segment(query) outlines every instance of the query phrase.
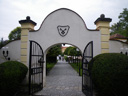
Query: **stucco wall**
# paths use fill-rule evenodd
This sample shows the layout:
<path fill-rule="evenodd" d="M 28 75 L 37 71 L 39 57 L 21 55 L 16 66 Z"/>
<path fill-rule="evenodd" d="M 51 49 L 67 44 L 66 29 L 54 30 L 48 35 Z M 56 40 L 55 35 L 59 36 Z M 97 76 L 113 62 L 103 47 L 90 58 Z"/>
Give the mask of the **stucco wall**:
<path fill-rule="evenodd" d="M 16 40 L 16 41 L 11 42 L 5 46 L 3 47 L 8 47 L 9 55 L 8 57 L 10 57 L 10 59 L 16 61 L 20 61 L 20 48 L 21 44 L 20 46 L 21 42 L 20 40 Z M 1 49 L 0 50 L 0 63 L 1 63 L 6 61 L 3 55 L 3 48 Z M 5 50 L 6 49 L 4 49 L 4 50 Z"/>
<path fill-rule="evenodd" d="M 77 47 L 83 52 L 86 45 L 91 41 L 95 42 L 94 43 L 94 56 L 100 53 L 101 53 L 101 38 L 100 31 L 96 31 L 96 30 L 91 31 L 87 29 L 85 23 L 81 17 L 76 13 L 73 11 L 66 9 L 60 9 L 53 12 L 46 17 L 41 26 L 40 29 L 34 32 L 29 32 L 29 40 L 33 40 L 39 43 L 42 47 L 44 51 L 45 54 L 49 48 L 56 44 L 65 43 L 71 44 Z M 70 28 L 69 31 L 67 35 L 63 37 L 58 33 L 57 26 L 60 26 L 58 25 L 65 26 L 67 25 L 71 27 Z"/>
<path fill-rule="evenodd" d="M 110 48 L 109 51 L 110 49 L 110 53 L 120 53 L 121 52 L 121 48 L 128 48 L 128 44 L 123 43 L 119 41 L 110 40 L 109 42 L 110 46 L 109 44 Z"/>
<path fill-rule="evenodd" d="M 40 29 L 36 31 L 32 32 L 29 32 L 28 36 L 28 40 L 33 40 L 40 44 L 44 52 L 44 60 L 46 60 L 46 55 L 48 50 L 53 46 L 57 44 L 61 44 L 65 43 L 73 45 L 79 48 L 81 50 L 82 54 L 84 50 L 86 45 L 91 41 L 93 41 L 94 47 L 94 56 L 101 53 L 101 35 L 100 31 L 96 31 L 96 30 L 91 31 L 87 29 L 84 21 L 77 13 L 73 11 L 68 9 L 62 8 L 63 9 L 59 9 L 49 14 L 45 19 L 41 25 Z M 66 36 L 62 37 L 59 33 L 57 27 L 59 26 L 68 26 L 70 27 L 68 32 Z M 43 75 L 43 79 L 44 85 L 45 87 L 46 81 L 46 61 L 45 61 L 43 69 L 44 70 Z M 28 52 L 29 50 L 29 45 L 28 47 Z M 28 59 L 29 61 L 29 56 Z"/>

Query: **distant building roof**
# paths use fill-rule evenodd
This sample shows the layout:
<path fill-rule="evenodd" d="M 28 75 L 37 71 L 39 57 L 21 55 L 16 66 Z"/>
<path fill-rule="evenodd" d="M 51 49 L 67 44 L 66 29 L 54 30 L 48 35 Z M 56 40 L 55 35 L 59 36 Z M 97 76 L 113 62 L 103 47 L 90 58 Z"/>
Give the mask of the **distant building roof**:
<path fill-rule="evenodd" d="M 67 47 L 66 46 L 62 46 L 61 49 L 63 53 L 65 51 Z"/>
<path fill-rule="evenodd" d="M 128 39 L 126 37 L 117 33 L 115 34 L 114 34 L 110 36 L 110 40 L 121 39 Z"/>

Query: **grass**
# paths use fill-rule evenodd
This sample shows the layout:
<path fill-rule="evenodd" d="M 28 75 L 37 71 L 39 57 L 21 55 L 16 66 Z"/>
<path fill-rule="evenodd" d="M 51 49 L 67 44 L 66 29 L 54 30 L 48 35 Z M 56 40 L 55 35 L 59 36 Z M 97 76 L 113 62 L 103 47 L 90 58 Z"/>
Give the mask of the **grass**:
<path fill-rule="evenodd" d="M 46 66 L 46 72 L 47 76 L 48 74 L 52 68 L 53 68 L 56 63 L 47 63 Z"/>
<path fill-rule="evenodd" d="M 80 76 L 82 76 L 82 64 L 81 61 L 78 65 L 77 63 L 70 63 L 70 64 L 77 72 L 78 74 L 79 72 L 79 65 L 80 63 Z"/>

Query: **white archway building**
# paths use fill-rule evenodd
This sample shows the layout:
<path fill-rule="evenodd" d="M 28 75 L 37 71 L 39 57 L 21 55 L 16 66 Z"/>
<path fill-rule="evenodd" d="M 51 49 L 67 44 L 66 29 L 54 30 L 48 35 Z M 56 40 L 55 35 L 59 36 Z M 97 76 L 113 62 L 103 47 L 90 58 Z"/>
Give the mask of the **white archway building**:
<path fill-rule="evenodd" d="M 91 30 L 87 29 L 87 28 L 84 21 L 83 20 L 78 14 L 68 9 L 60 9 L 53 12 L 47 16 L 41 25 L 40 29 L 36 31 L 33 31 L 29 32 L 29 40 L 33 40 L 39 43 L 42 47 L 44 51 L 44 53 L 46 53 L 48 49 L 52 46 L 56 44 L 66 43 L 71 44 L 76 46 L 83 52 L 84 49 L 88 42 L 93 41 L 94 43 L 94 54 L 96 55 L 100 53 L 101 53 L 101 37 L 100 39 L 101 34 L 100 31 L 96 30 Z M 69 26 L 69 28 L 68 32 L 65 36 L 61 36 L 58 31 L 58 26 Z M 62 30 L 64 30 L 63 28 Z"/>
<path fill-rule="evenodd" d="M 94 56 L 95 56 L 101 53 L 105 53 L 109 52 L 109 38 L 110 36 L 109 27 L 110 29 L 109 24 L 111 21 L 111 19 L 109 18 L 105 18 L 105 16 L 103 15 L 95 21 L 96 27 L 97 27 L 96 30 L 91 30 L 87 29 L 86 25 L 84 21 L 81 17 L 80 15 L 79 15 L 75 12 L 69 9 L 63 8 L 56 10 L 49 14 L 44 20 L 39 29 L 39 30 L 34 31 L 34 26 L 37 24 L 29 18 L 31 17 L 27 17 L 26 20 L 20 20 L 19 22 L 21 25 L 22 30 L 21 33 L 21 40 L 20 53 L 17 54 L 20 54 L 20 61 L 28 66 L 29 66 L 29 44 L 30 44 L 29 41 L 32 40 L 38 42 L 42 48 L 44 52 L 44 62 L 45 60 L 46 61 L 46 54 L 47 52 L 53 45 L 66 43 L 71 44 L 77 47 L 83 52 L 86 45 L 91 41 L 93 41 L 93 50 Z M 46 78 L 46 62 L 45 62 L 44 66 L 44 76 L 43 80 L 45 84 Z M 19 47 L 18 45 L 17 49 Z M 0 55 L 2 54 L 1 52 Z"/>
<path fill-rule="evenodd" d="M 88 30 L 85 24 L 85 23 L 81 17 L 76 13 L 68 9 L 67 9 L 63 8 L 65 9 L 60 9 L 53 12 L 47 16 L 41 25 L 40 29 L 36 31 L 31 31 L 28 36 L 29 40 L 33 40 L 39 43 L 41 46 L 44 52 L 44 57 L 46 62 L 46 56 L 48 49 L 54 45 L 58 44 L 65 43 L 71 44 L 78 47 L 81 51 L 82 52 L 83 52 L 85 47 L 88 43 L 88 42 L 93 41 L 94 47 L 94 55 L 100 54 L 101 52 L 101 40 L 100 35 L 101 37 L 100 31 L 94 30 Z M 68 27 L 66 32 L 68 33 L 64 36 L 62 36 L 59 34 L 58 27 L 62 27 L 60 26 L 64 27 L 61 29 L 63 30 L 67 27 Z M 47 71 L 44 71 L 44 78 L 46 77 L 45 72 Z M 46 70 L 45 66 L 44 69 L 45 70 Z M 46 66 L 46 65 L 47 64 L 43 65 Z"/>

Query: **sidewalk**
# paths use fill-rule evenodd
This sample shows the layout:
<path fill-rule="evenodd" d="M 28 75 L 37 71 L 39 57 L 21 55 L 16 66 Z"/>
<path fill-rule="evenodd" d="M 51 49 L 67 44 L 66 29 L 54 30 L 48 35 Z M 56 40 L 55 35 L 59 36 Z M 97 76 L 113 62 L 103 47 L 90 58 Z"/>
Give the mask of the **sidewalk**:
<path fill-rule="evenodd" d="M 62 62 L 58 62 L 50 72 L 47 77 L 46 80 L 46 87 L 42 88 L 44 89 L 40 91 L 35 94 L 36 95 L 52 96 L 85 96 L 82 92 L 82 86 L 81 81 L 82 83 L 82 77 L 78 76 L 78 74 L 68 63 L 64 62 L 60 61 Z"/>

